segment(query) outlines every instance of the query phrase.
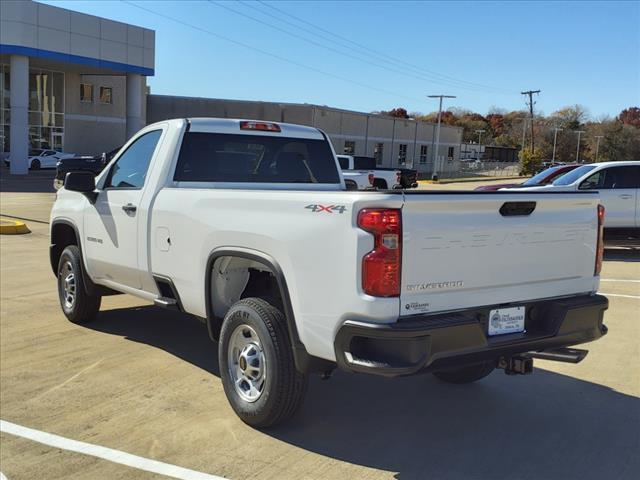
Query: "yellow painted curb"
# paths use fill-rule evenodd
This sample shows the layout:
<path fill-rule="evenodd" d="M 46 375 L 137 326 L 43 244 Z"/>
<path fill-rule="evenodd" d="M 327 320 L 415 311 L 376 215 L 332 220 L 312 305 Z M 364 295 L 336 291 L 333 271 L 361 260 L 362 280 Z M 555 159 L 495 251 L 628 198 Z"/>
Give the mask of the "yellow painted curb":
<path fill-rule="evenodd" d="M 16 235 L 17 234 L 26 234 L 31 232 L 25 223 L 18 221 L 0 218 L 0 234 Z"/>

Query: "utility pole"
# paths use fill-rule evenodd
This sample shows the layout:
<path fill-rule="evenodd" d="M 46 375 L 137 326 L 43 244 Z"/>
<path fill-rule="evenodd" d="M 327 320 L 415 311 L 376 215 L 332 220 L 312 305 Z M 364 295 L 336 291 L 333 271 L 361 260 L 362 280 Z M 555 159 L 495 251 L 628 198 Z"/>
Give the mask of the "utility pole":
<path fill-rule="evenodd" d="M 559 131 L 563 131 L 563 129 L 561 128 L 556 128 L 558 127 L 554 128 L 554 141 L 553 146 L 552 165 L 555 165 L 556 146 L 557 138 L 557 134 Z"/>
<path fill-rule="evenodd" d="M 520 93 L 529 97 L 529 101 L 525 103 L 529 106 L 531 121 L 531 153 L 533 154 L 535 150 L 534 141 L 534 130 L 533 119 L 534 115 L 533 110 L 533 106 L 536 104 L 533 100 L 533 94 L 539 94 L 541 90 L 531 90 L 527 91 L 524 91 Z"/>
<path fill-rule="evenodd" d="M 474 132 L 477 133 L 479 137 L 478 142 L 478 151 L 477 155 L 478 161 L 481 157 L 481 153 L 482 135 L 485 131 L 484 129 L 478 129 Z"/>
<path fill-rule="evenodd" d="M 432 179 L 437 181 L 438 177 L 437 167 L 438 163 L 439 141 L 440 137 L 441 121 L 443 98 L 456 98 L 455 96 L 447 95 L 428 95 L 428 98 L 439 98 L 439 107 L 437 127 L 435 148 L 434 157 L 434 170 L 432 175 Z"/>
<path fill-rule="evenodd" d="M 578 130 L 574 132 L 578 134 L 577 148 L 576 155 L 576 163 L 579 163 L 579 159 L 580 143 L 581 134 L 586 132 L 584 131 Z"/>
<path fill-rule="evenodd" d="M 521 151 L 524 152 L 526 137 L 527 118 L 528 117 L 524 117 L 522 118 L 523 122 L 523 127 L 522 144 Z"/>
<path fill-rule="evenodd" d="M 602 136 L 595 136 L 596 140 L 596 147 L 595 162 L 598 162 L 599 144 L 601 139 L 605 137 Z"/>

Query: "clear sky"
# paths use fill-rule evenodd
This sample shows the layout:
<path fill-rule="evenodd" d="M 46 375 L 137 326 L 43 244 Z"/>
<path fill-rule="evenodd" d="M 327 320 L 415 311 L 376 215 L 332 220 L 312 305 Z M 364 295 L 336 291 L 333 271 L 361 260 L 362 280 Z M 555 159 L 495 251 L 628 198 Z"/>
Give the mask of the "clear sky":
<path fill-rule="evenodd" d="M 426 113 L 437 109 L 436 101 L 425 97 L 429 94 L 450 94 L 459 97 L 444 104 L 486 113 L 493 106 L 510 110 L 525 108 L 521 90 L 541 90 L 536 107 L 545 115 L 571 104 L 583 104 L 594 117 L 618 114 L 623 108 L 640 105 L 640 2 L 605 1 L 537 2 L 395 2 L 373 1 L 335 2 L 298 1 L 276 2 L 160 1 L 75 1 L 43 2 L 156 30 L 156 75 L 148 80 L 152 93 L 174 95 L 321 104 L 362 111 L 386 110 L 397 107 Z"/>

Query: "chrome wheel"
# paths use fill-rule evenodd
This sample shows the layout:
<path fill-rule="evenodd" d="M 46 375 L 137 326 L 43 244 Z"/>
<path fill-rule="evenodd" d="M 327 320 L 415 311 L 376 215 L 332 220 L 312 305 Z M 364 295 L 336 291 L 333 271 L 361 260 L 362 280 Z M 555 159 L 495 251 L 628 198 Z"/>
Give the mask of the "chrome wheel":
<path fill-rule="evenodd" d="M 228 370 L 236 392 L 244 400 L 251 403 L 257 401 L 264 391 L 267 371 L 265 357 L 260 339 L 253 328 L 244 324 L 238 326 L 232 333 L 228 346 Z"/>
<path fill-rule="evenodd" d="M 76 276 L 70 261 L 66 261 L 62 267 L 60 273 L 60 280 L 62 284 L 63 299 L 65 308 L 69 310 L 73 308 L 76 298 Z"/>

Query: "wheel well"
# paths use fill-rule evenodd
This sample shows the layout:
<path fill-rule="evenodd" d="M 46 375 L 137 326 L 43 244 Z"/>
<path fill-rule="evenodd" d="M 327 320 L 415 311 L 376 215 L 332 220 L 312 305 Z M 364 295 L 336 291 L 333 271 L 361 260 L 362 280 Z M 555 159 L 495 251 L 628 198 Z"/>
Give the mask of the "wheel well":
<path fill-rule="evenodd" d="M 264 299 L 285 313 L 283 300 L 280 290 L 280 286 L 273 270 L 265 264 L 255 260 L 231 256 L 222 256 L 215 259 L 208 274 L 210 287 L 207 293 L 209 302 L 207 323 L 209 327 L 209 332 L 212 338 L 217 341 L 224 317 L 231 306 L 242 298 L 254 297 Z"/>
<path fill-rule="evenodd" d="M 374 184 L 373 186 L 377 188 L 387 189 L 388 187 L 386 180 L 377 178 L 375 179 L 374 180 Z"/>
<path fill-rule="evenodd" d="M 55 275 L 56 274 L 60 257 L 65 248 L 70 245 L 79 245 L 79 244 L 75 229 L 71 225 L 64 223 L 57 223 L 52 226 L 51 233 L 51 245 L 50 260 L 52 269 Z"/>

